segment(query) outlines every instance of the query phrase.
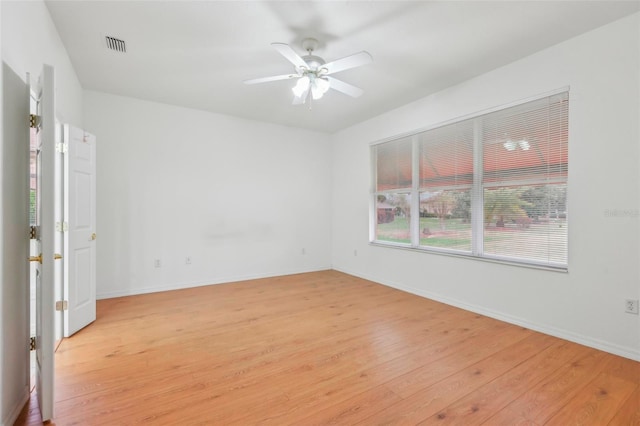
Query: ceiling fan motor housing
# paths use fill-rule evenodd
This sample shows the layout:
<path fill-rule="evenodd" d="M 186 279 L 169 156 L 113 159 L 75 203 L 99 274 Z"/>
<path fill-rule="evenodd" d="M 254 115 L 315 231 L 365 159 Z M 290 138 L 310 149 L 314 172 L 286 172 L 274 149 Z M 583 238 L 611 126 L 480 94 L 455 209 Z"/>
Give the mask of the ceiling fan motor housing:
<path fill-rule="evenodd" d="M 306 51 L 310 53 L 317 49 L 319 42 L 314 38 L 304 38 L 302 42 L 302 48 Z"/>
<path fill-rule="evenodd" d="M 302 48 L 309 53 L 301 58 L 306 62 L 308 66 L 308 70 L 317 73 L 326 62 L 323 58 L 313 55 L 313 51 L 317 48 L 319 43 L 316 39 L 312 38 L 307 38 L 302 41 Z"/>
<path fill-rule="evenodd" d="M 318 70 L 326 63 L 325 60 L 318 56 L 312 55 L 307 55 L 302 57 L 303 60 L 308 64 L 309 70 L 316 71 Z"/>

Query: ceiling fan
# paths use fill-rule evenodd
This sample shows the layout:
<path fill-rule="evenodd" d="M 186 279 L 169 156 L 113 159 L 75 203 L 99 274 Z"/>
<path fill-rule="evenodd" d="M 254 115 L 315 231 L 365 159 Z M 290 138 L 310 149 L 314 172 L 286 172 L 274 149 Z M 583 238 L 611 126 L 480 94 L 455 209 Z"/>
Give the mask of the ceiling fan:
<path fill-rule="evenodd" d="M 318 45 L 318 40 L 311 38 L 303 39 L 302 47 L 308 54 L 301 57 L 286 43 L 272 43 L 271 45 L 283 56 L 294 65 L 294 73 L 247 80 L 243 81 L 247 85 L 281 80 L 298 79 L 292 90 L 294 94 L 293 104 L 297 105 L 319 99 L 330 89 L 333 89 L 353 97 L 358 97 L 363 93 L 362 89 L 335 78 L 330 75 L 346 70 L 371 63 L 373 57 L 365 50 L 328 63 L 322 58 L 312 54 Z"/>

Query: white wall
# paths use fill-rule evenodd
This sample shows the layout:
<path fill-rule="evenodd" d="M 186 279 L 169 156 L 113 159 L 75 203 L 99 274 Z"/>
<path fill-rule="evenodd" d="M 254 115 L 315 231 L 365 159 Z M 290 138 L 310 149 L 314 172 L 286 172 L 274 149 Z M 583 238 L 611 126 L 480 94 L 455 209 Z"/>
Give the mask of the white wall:
<path fill-rule="evenodd" d="M 563 43 L 338 133 L 333 138 L 333 214 L 332 251 L 334 268 L 455 305 L 640 360 L 640 317 L 624 313 L 624 298 L 639 298 L 640 175 L 639 171 L 640 15 L 636 14 Z M 368 208 L 370 188 L 369 144 L 381 139 L 557 89 L 570 84 L 569 231 L 569 273 L 562 273 L 368 245 Z M 626 217 L 608 217 L 605 212 L 614 209 L 632 211 Z"/>
<path fill-rule="evenodd" d="M 29 396 L 29 361 L 28 350 L 29 324 L 27 242 L 28 218 L 27 214 L 28 196 L 28 131 L 26 127 L 28 110 L 28 104 L 25 80 L 27 71 L 37 78 L 44 63 L 53 65 L 56 69 L 58 119 L 82 126 L 82 89 L 44 3 L 40 1 L 17 2 L 1 0 L 0 5 L 2 76 L 2 146 L 0 157 L 2 166 L 0 177 L 2 207 L 0 233 L 0 276 L 2 280 L 0 296 L 0 403 L 0 425 L 12 425 Z"/>
<path fill-rule="evenodd" d="M 101 298 L 330 268 L 330 221 L 331 191 L 330 143 L 327 135 L 97 92 L 86 91 L 84 99 L 86 130 L 97 136 L 97 242 L 98 273 L 97 294 Z M 154 267 L 154 259 L 161 259 L 161 268 Z M 187 256 L 192 258 L 191 266 L 184 263 Z"/>
<path fill-rule="evenodd" d="M 78 127 L 82 127 L 83 110 L 82 105 L 82 88 L 66 51 L 44 2 L 40 0 L 18 1 L 1 0 L 3 11 L 2 30 L 4 43 L 2 54 L 3 61 L 9 65 L 17 75 L 24 79 L 29 72 L 34 80 L 40 75 L 44 63 L 55 67 L 56 79 L 56 115 L 61 122 L 73 124 Z"/>

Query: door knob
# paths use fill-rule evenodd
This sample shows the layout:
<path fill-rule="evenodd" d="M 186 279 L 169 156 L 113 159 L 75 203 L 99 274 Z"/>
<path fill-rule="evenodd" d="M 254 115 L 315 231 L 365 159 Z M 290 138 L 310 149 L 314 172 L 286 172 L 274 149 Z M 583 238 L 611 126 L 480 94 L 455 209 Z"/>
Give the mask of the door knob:
<path fill-rule="evenodd" d="M 91 241 L 96 240 L 97 236 L 96 233 L 92 233 L 90 239 Z"/>
<path fill-rule="evenodd" d="M 30 262 L 40 262 L 38 263 L 42 264 L 42 254 L 37 255 L 39 256 L 30 256 L 29 259 Z"/>

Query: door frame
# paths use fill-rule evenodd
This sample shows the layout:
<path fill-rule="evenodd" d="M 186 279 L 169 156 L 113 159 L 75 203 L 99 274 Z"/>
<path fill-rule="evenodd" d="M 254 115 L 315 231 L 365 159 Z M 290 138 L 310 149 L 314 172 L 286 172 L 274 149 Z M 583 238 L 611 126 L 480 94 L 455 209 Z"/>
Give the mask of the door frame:
<path fill-rule="evenodd" d="M 66 146 L 63 162 L 64 221 L 64 277 L 63 282 L 64 300 L 69 301 L 63 319 L 64 329 L 64 337 L 69 337 L 96 320 L 96 191 L 96 137 L 81 129 L 68 124 L 63 124 L 63 139 Z"/>

